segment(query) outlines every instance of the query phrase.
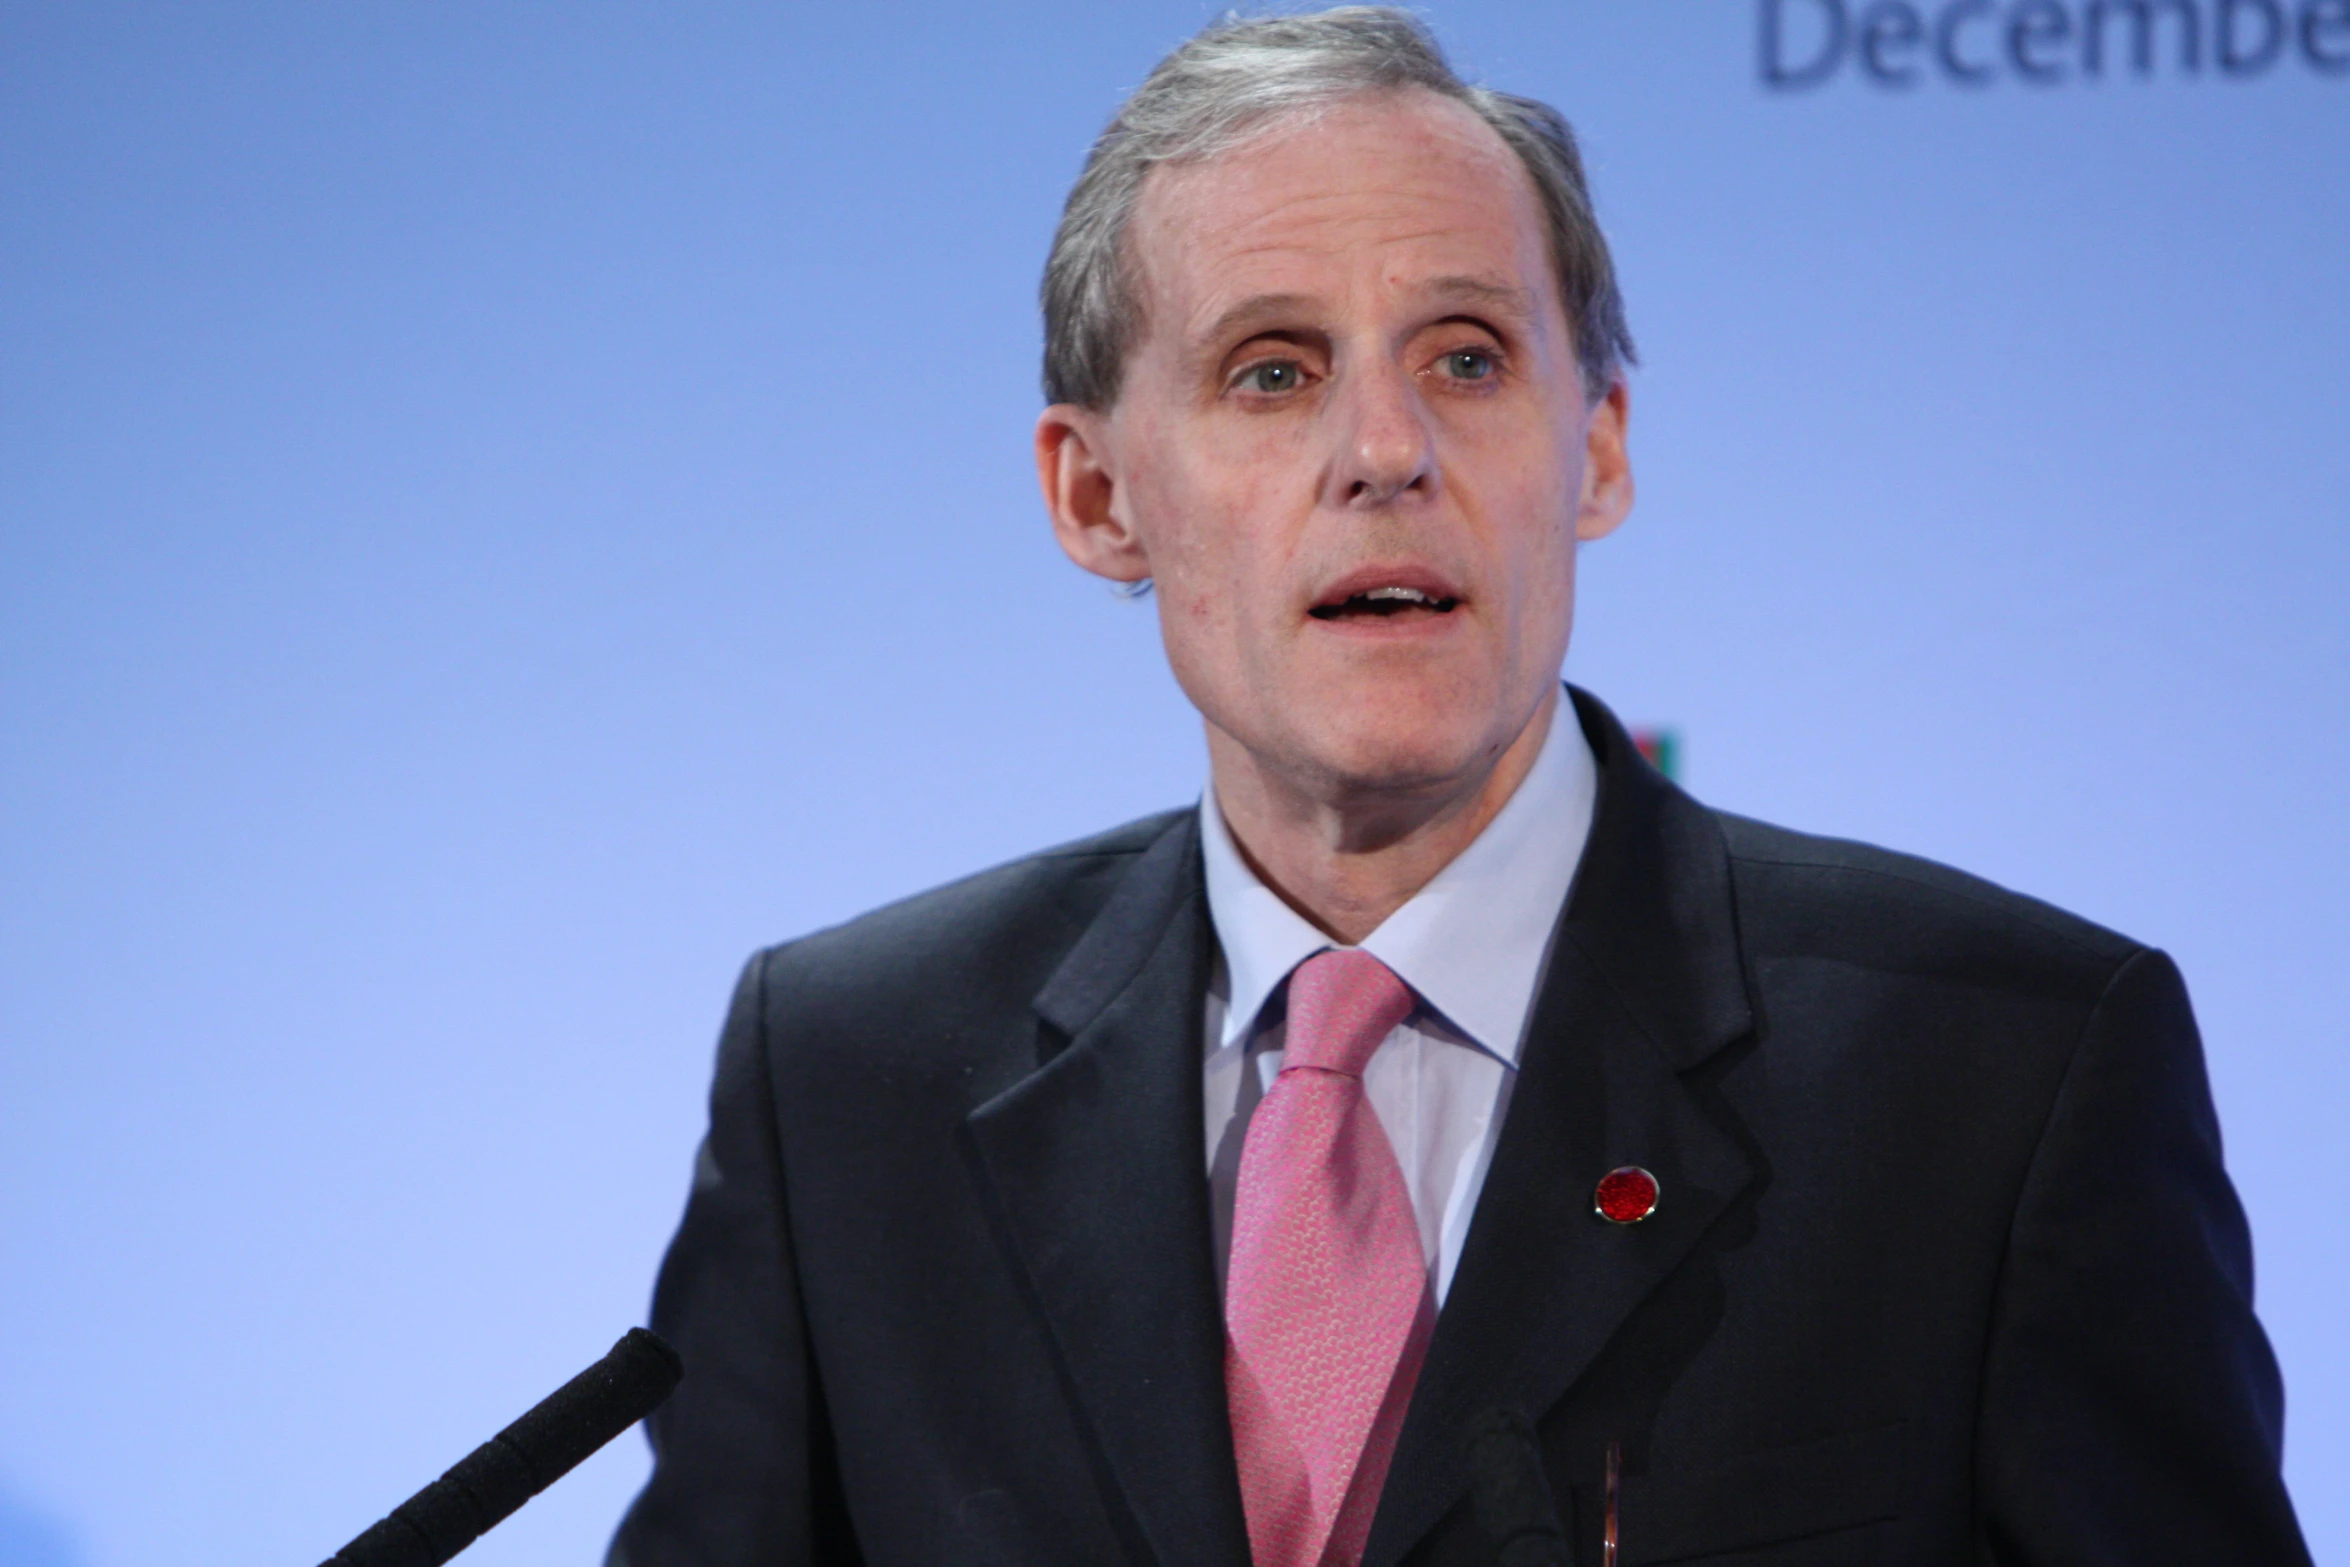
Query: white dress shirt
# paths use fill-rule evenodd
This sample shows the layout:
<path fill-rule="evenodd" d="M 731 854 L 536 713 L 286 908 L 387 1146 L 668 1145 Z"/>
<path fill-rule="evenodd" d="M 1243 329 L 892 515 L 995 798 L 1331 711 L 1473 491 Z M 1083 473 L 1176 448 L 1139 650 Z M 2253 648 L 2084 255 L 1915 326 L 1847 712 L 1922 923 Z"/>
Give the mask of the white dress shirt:
<path fill-rule="evenodd" d="M 1475 841 L 1360 943 L 1413 990 L 1418 1006 L 1377 1048 L 1363 1077 L 1367 1096 L 1395 1150 L 1412 1202 L 1438 1305 L 1447 1293 L 1510 1098 L 1529 1010 L 1547 960 L 1549 944 L 1589 834 L 1597 770 L 1569 699 L 1562 691 L 1543 745 L 1527 777 Z M 1234 846 L 1210 783 L 1200 813 L 1207 898 L 1220 953 L 1206 1001 L 1205 1132 L 1219 1289 L 1226 1270 L 1241 1150 L 1251 1112 L 1281 1070 L 1287 977 L 1302 960 L 1336 945 L 1262 883 Z"/>

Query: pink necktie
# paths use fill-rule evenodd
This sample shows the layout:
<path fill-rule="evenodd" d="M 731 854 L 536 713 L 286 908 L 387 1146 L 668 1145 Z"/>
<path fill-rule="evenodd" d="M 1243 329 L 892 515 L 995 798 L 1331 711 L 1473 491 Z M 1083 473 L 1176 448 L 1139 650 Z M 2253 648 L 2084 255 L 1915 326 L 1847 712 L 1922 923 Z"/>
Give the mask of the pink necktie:
<path fill-rule="evenodd" d="M 1413 1008 L 1410 990 L 1376 958 L 1358 950 L 1333 950 L 1303 962 L 1289 981 L 1284 1065 L 1249 1123 L 1239 1171 L 1227 1288 L 1227 1391 L 1254 1567 L 1351 1567 L 1360 1557 L 1434 1319 L 1415 1214 L 1394 1152 L 1365 1094 L 1361 1074 L 1376 1048 Z"/>

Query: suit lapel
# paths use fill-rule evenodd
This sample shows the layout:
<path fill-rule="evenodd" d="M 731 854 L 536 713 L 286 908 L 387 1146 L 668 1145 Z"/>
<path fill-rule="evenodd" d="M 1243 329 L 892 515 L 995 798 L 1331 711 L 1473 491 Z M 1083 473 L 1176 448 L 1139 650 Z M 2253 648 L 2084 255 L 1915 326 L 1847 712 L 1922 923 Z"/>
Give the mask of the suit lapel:
<path fill-rule="evenodd" d="M 1224 1334 L 1214 1283 L 1202 1137 L 1201 1010 L 1213 950 L 1198 862 L 1196 818 L 1186 817 L 1144 852 L 1035 1002 L 1049 1048 L 1066 1041 L 1037 1071 L 968 1116 L 967 1147 L 1008 1249 L 1058 1352 L 1067 1383 L 1149 1548 L 1164 1565 L 1247 1561 L 1247 1548 L 1222 1381 Z"/>
<path fill-rule="evenodd" d="M 1593 828 L 1535 1005 L 1507 1118 L 1403 1431 L 1364 1563 L 1384 1567 L 1400 1559 L 1461 1498 L 1469 1482 L 1464 1450 L 1471 1424 L 1497 1404 L 1515 1405 L 1538 1418 L 1565 1394 L 1636 1307 L 1676 1266 L 1753 1174 L 1742 1147 L 1707 1111 L 1682 1076 L 1752 1028 L 1736 943 L 1726 852 L 1710 816 L 1645 766 L 1607 709 L 1576 691 L 1578 711 L 1601 768 Z M 1629 1163 L 1651 1170 L 1662 1191 L 1656 1213 L 1639 1225 L 1613 1226 L 1592 1213 L 1592 1188 L 1603 1173 Z"/>

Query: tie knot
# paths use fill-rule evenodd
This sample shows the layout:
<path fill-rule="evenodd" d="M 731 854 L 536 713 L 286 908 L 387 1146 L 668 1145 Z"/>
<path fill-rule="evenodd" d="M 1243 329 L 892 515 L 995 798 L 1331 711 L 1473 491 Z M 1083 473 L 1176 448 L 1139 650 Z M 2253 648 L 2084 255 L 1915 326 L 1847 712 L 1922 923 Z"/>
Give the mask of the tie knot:
<path fill-rule="evenodd" d="M 1318 954 L 1302 963 L 1289 979 L 1284 1067 L 1310 1067 L 1359 1077 L 1379 1045 L 1412 1011 L 1413 997 L 1408 987 L 1381 960 L 1359 949 L 1334 949 Z"/>

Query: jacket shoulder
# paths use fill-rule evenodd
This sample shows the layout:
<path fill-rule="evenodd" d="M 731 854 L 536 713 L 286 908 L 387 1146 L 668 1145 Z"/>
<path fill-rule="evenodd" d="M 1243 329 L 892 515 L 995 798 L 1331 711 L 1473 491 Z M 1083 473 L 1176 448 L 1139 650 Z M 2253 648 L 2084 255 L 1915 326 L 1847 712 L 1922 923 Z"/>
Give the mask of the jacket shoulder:
<path fill-rule="evenodd" d="M 842 924 L 767 948 L 752 960 L 770 997 L 801 1020 L 856 1019 L 863 1027 L 885 1018 L 909 1024 L 935 1015 L 1005 1008 L 1023 1011 L 1108 899 L 1124 872 L 1163 835 L 1180 827 L 1194 812 L 1187 808 L 1163 812 L 1002 864 L 878 908 Z"/>
<path fill-rule="evenodd" d="M 1931 860 L 1849 840 L 1811 835 L 1716 811 L 1731 864 L 1742 941 L 1756 958 L 1836 961 L 2093 1001 L 2141 945 L 2130 938 L 2034 898 Z"/>

